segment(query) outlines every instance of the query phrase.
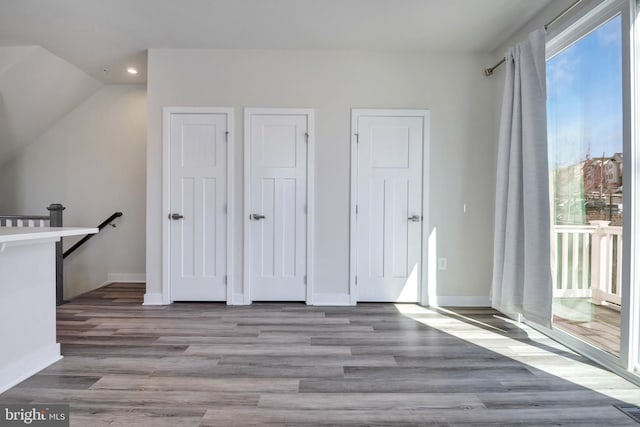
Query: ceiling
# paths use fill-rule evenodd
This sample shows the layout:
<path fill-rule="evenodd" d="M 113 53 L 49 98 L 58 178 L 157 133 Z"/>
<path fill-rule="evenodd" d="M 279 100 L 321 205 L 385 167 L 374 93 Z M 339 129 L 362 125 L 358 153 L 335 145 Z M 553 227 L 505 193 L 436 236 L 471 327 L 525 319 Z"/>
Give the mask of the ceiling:
<path fill-rule="evenodd" d="M 552 0 L 54 0 L 0 0 L 0 46 L 40 45 L 104 83 L 137 83 L 146 81 L 146 51 L 150 48 L 292 49 L 363 49 L 492 52 Z M 136 66 L 141 72 L 136 76 L 127 75 L 126 66 Z"/>

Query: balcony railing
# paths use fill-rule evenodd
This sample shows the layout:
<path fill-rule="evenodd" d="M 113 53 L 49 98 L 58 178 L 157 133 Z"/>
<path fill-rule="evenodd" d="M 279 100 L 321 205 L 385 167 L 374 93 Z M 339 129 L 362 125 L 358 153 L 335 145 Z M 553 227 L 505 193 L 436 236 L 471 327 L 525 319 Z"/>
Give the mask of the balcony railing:
<path fill-rule="evenodd" d="M 567 297 L 590 298 L 595 304 L 621 304 L 622 232 L 622 227 L 610 226 L 608 221 L 590 221 L 590 225 L 556 225 L 552 227 L 551 246 L 551 261 L 554 290 L 553 297 Z"/>

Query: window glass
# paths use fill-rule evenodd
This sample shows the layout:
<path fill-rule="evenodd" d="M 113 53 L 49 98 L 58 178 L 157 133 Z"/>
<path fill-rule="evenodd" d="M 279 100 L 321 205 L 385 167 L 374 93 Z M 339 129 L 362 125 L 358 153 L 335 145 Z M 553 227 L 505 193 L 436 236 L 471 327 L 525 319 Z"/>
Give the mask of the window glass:
<path fill-rule="evenodd" d="M 622 64 L 622 22 L 620 16 L 616 16 L 557 54 L 547 61 L 547 100 L 550 189 L 552 216 L 552 264 L 554 284 L 553 325 L 616 356 L 620 355 L 620 324 L 623 218 L 625 207 L 623 193 L 623 87 Z"/>

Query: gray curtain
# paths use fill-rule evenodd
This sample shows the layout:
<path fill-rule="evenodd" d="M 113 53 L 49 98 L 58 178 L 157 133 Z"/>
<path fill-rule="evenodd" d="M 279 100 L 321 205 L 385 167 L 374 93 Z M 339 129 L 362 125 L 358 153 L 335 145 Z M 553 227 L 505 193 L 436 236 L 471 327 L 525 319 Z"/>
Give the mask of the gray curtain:
<path fill-rule="evenodd" d="M 551 323 L 552 288 L 550 262 L 550 231 L 549 186 L 547 147 L 545 50 L 545 31 L 541 29 L 531 33 L 526 41 L 510 49 L 505 56 L 506 73 L 501 117 L 497 167 L 494 242 L 494 263 L 492 287 L 492 304 L 494 308 L 509 315 L 522 314 L 527 319 L 548 327 Z"/>

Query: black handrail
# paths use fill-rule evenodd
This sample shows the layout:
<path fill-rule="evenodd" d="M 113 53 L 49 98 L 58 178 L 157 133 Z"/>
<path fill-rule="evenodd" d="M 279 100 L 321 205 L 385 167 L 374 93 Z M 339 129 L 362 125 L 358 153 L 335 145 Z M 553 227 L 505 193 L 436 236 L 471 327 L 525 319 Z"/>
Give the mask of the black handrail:
<path fill-rule="evenodd" d="M 96 234 L 89 234 L 84 237 L 66 251 L 65 251 L 63 255 L 63 259 L 72 253 L 95 235 Z M 113 214 L 99 225 L 97 227 L 99 231 L 101 230 L 112 222 L 117 218 L 122 216 L 124 214 L 121 212 L 116 212 Z"/>

